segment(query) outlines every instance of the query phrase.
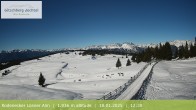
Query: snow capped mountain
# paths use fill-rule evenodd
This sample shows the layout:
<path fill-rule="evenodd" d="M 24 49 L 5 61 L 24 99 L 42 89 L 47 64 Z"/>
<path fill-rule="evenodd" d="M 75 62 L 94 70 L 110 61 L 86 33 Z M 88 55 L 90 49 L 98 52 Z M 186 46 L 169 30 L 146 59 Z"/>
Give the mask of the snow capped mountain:
<path fill-rule="evenodd" d="M 109 49 L 110 50 L 115 49 L 126 50 L 130 50 L 134 52 L 136 52 L 142 49 L 133 43 L 126 42 L 124 43 L 116 43 L 105 45 L 99 45 L 87 46 L 89 47 L 85 48 L 86 50 L 91 49 L 99 49 L 97 50 L 105 49 Z"/>
<path fill-rule="evenodd" d="M 150 47 L 154 48 L 159 44 L 155 44 L 151 43 L 152 44 L 142 44 L 136 45 L 141 48 L 145 48 Z"/>
<path fill-rule="evenodd" d="M 185 40 L 175 40 L 173 41 L 168 42 L 171 44 L 169 45 L 173 45 L 179 48 L 179 47 L 183 45 L 184 47 L 186 45 L 186 41 L 189 46 L 192 45 L 190 44 L 194 45 L 195 41 Z"/>
<path fill-rule="evenodd" d="M 123 44 L 118 43 L 114 43 L 114 44 L 107 45 L 106 47 L 109 49 L 120 49 L 122 45 Z"/>
<path fill-rule="evenodd" d="M 149 47 L 156 48 L 154 47 L 159 46 L 160 43 L 154 44 L 156 43 L 144 44 L 135 44 L 131 42 L 126 42 L 122 43 L 116 43 L 104 45 L 94 45 L 83 48 L 71 48 L 55 49 L 48 50 L 36 49 L 16 49 L 8 51 L 1 51 L 0 53 L 5 53 L 22 52 L 54 52 L 61 51 L 74 50 L 78 50 L 82 49 L 83 50 L 94 49 L 98 50 L 105 49 L 113 50 L 111 49 L 129 50 L 135 52 L 137 52 L 145 49 Z M 194 45 L 195 41 L 191 40 L 176 40 L 172 41 L 169 41 L 170 45 L 175 46 L 178 48 L 183 45 L 185 46 L 187 41 L 187 43 L 190 47 L 191 44 Z M 166 44 L 164 43 L 166 42 L 161 42 L 162 45 Z"/>
<path fill-rule="evenodd" d="M 136 45 L 132 43 L 126 42 L 127 43 L 123 43 L 121 46 L 121 48 L 128 49 L 133 49 L 137 46 Z"/>
<path fill-rule="evenodd" d="M 136 46 L 132 43 L 121 43 L 123 44 L 117 43 L 112 43 L 114 44 L 104 45 L 95 45 L 89 46 L 85 49 L 122 49 L 120 48 L 126 49 L 130 49 L 134 47 L 132 46 Z"/>
<path fill-rule="evenodd" d="M 130 50 L 134 52 L 140 51 L 148 47 L 156 48 L 154 47 L 159 46 L 159 43 L 155 44 L 154 43 L 148 44 L 139 44 L 137 45 L 133 43 L 126 42 L 124 43 L 117 43 L 105 45 L 97 45 L 89 46 L 86 48 L 84 49 L 119 49 Z M 195 41 L 187 40 L 176 40 L 168 42 L 171 44 L 169 45 L 176 46 L 178 48 L 183 45 L 185 46 L 186 45 L 186 41 L 189 46 L 192 45 L 190 44 L 194 45 Z M 166 43 L 165 42 L 161 42 L 162 45 Z"/>

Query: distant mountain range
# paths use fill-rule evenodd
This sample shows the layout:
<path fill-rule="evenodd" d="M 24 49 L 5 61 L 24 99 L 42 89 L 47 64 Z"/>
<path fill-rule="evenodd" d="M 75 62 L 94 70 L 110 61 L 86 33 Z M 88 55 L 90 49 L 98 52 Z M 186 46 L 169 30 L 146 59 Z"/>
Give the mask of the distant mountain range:
<path fill-rule="evenodd" d="M 151 47 L 156 48 L 154 47 L 161 45 L 159 44 L 137 44 L 126 42 L 124 43 L 117 43 L 105 45 L 95 45 L 89 46 L 85 48 L 86 50 L 91 49 L 100 49 L 98 50 L 103 49 L 118 49 L 129 50 L 133 52 L 137 52 L 143 50 L 148 47 Z M 195 41 L 185 40 L 174 40 L 176 41 L 172 41 L 168 42 L 171 43 L 169 44 L 178 48 L 183 45 L 185 46 L 186 45 L 186 41 L 189 46 L 192 44 L 194 45 Z M 164 42 L 161 43 L 162 45 L 166 43 Z"/>
<path fill-rule="evenodd" d="M 91 49 L 100 50 L 108 50 L 127 51 L 133 53 L 141 52 L 141 51 L 146 49 L 148 47 L 155 47 L 160 45 L 158 44 L 141 44 L 143 45 L 131 43 L 127 42 L 123 43 L 117 43 L 105 45 L 95 45 L 89 46 L 85 48 L 75 49 L 65 49 L 47 50 L 34 49 L 18 50 L 20 49 L 9 51 L 1 51 L 0 54 L 0 63 L 7 62 L 15 60 L 26 60 L 34 58 L 36 58 L 49 55 L 52 54 L 60 52 L 66 52 L 68 50 L 87 50 Z M 171 41 L 169 42 L 173 49 L 173 47 L 175 47 L 179 48 L 181 46 L 186 44 L 186 41 L 190 47 L 191 44 L 195 45 L 193 44 L 195 43 L 194 41 L 186 40 L 174 40 L 176 41 Z M 163 44 L 165 44 L 165 42 L 160 43 Z"/>
<path fill-rule="evenodd" d="M 57 52 L 62 52 L 67 51 L 63 49 L 61 50 L 48 50 L 32 49 L 27 49 L 23 50 L 17 49 L 16 50 L 6 51 L 1 51 L 0 56 L 0 63 L 4 63 L 12 61 L 16 61 L 18 62 L 28 60 L 37 58 L 45 56 L 52 54 L 59 53 Z"/>

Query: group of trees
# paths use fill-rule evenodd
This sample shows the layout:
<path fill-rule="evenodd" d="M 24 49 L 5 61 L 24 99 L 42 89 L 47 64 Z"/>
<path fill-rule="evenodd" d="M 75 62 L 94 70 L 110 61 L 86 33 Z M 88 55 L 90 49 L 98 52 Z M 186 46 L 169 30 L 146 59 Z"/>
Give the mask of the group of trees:
<path fill-rule="evenodd" d="M 161 60 L 170 60 L 174 58 L 174 59 L 177 58 L 181 59 L 183 58 L 196 57 L 196 45 L 193 46 L 191 43 L 190 47 L 186 41 L 186 45 L 184 47 L 183 45 L 178 48 L 175 46 L 169 44 L 171 43 L 167 42 L 163 45 L 160 43 L 159 46 L 154 47 L 156 48 L 149 47 L 143 51 L 137 54 L 135 54 L 133 55 L 131 60 L 138 63 L 142 61 L 144 62 L 148 62 L 152 60 L 152 59 Z"/>
<path fill-rule="evenodd" d="M 88 50 L 84 50 L 84 52 L 82 54 L 83 56 L 87 55 L 91 55 L 95 54 L 103 56 L 106 54 L 112 54 L 121 55 L 132 54 L 129 52 L 124 50 L 118 49 L 100 49 L 102 50 L 94 49 L 90 49 Z"/>
<path fill-rule="evenodd" d="M 183 45 L 178 49 L 180 50 L 176 50 L 176 55 L 175 56 L 180 58 L 181 60 L 183 58 L 196 57 L 196 45 L 193 46 L 192 43 L 189 47 L 186 41 L 186 45 L 184 47 Z"/>
<path fill-rule="evenodd" d="M 116 67 L 118 67 L 118 68 L 122 66 L 120 59 L 118 57 L 118 59 L 116 63 Z M 128 58 L 126 65 L 126 66 L 130 66 L 131 64 L 131 62 Z"/>

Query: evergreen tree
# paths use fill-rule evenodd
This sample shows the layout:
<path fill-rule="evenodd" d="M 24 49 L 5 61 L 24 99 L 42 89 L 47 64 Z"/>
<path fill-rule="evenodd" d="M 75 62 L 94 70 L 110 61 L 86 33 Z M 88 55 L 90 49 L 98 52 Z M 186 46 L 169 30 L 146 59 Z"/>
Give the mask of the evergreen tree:
<path fill-rule="evenodd" d="M 126 58 L 128 58 L 128 55 L 126 53 Z"/>
<path fill-rule="evenodd" d="M 137 55 L 133 54 L 131 59 L 134 63 L 136 60 L 136 56 Z"/>
<path fill-rule="evenodd" d="M 159 51 L 158 46 L 156 46 L 154 52 L 154 57 L 157 59 L 159 59 Z"/>
<path fill-rule="evenodd" d="M 195 56 L 196 58 L 196 45 L 194 46 L 193 47 L 193 53 L 192 53 L 194 58 Z"/>
<path fill-rule="evenodd" d="M 39 80 L 38 81 L 40 86 L 44 87 L 45 79 L 43 75 L 41 74 L 43 73 L 40 73 Z"/>
<path fill-rule="evenodd" d="M 189 57 L 189 53 L 188 46 L 187 41 L 184 49 L 184 57 L 187 58 Z"/>
<path fill-rule="evenodd" d="M 191 42 L 190 49 L 190 57 L 194 57 L 194 47 Z"/>
<path fill-rule="evenodd" d="M 95 57 L 95 53 L 92 53 L 92 57 Z"/>
<path fill-rule="evenodd" d="M 172 52 L 171 47 L 169 43 L 170 42 L 166 42 L 164 46 L 164 53 L 165 51 L 164 58 L 166 60 L 171 60 L 172 58 Z"/>
<path fill-rule="evenodd" d="M 136 58 L 136 62 L 139 63 L 141 62 L 141 55 L 142 57 L 141 53 L 137 55 Z"/>
<path fill-rule="evenodd" d="M 143 51 L 142 57 L 142 61 L 147 62 L 151 60 L 152 54 L 151 49 L 148 47 L 144 53 Z"/>
<path fill-rule="evenodd" d="M 126 66 L 130 66 L 131 64 L 130 60 L 128 58 L 126 65 Z"/>
<path fill-rule="evenodd" d="M 175 49 L 174 58 L 180 57 L 179 56 L 178 53 L 179 55 L 178 48 Z"/>
<path fill-rule="evenodd" d="M 158 58 L 159 59 L 163 59 L 163 56 L 164 52 L 163 54 L 163 48 L 161 42 L 159 45 Z"/>
<path fill-rule="evenodd" d="M 196 36 L 195 39 L 194 47 L 196 47 Z"/>
<path fill-rule="evenodd" d="M 119 67 L 117 68 L 121 67 L 121 62 L 119 58 L 118 59 L 116 65 L 116 67 Z"/>
<path fill-rule="evenodd" d="M 179 49 L 179 57 L 180 59 L 184 57 L 184 46 L 182 45 Z"/>

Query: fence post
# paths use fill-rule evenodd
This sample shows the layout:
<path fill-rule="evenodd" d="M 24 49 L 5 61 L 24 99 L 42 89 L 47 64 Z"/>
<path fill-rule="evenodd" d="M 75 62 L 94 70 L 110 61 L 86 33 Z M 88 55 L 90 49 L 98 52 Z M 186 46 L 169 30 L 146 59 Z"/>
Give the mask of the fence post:
<path fill-rule="evenodd" d="M 115 91 L 117 95 L 118 90 L 116 88 Z"/>
<path fill-rule="evenodd" d="M 110 92 L 109 94 L 110 98 L 112 96 L 112 92 Z"/>

